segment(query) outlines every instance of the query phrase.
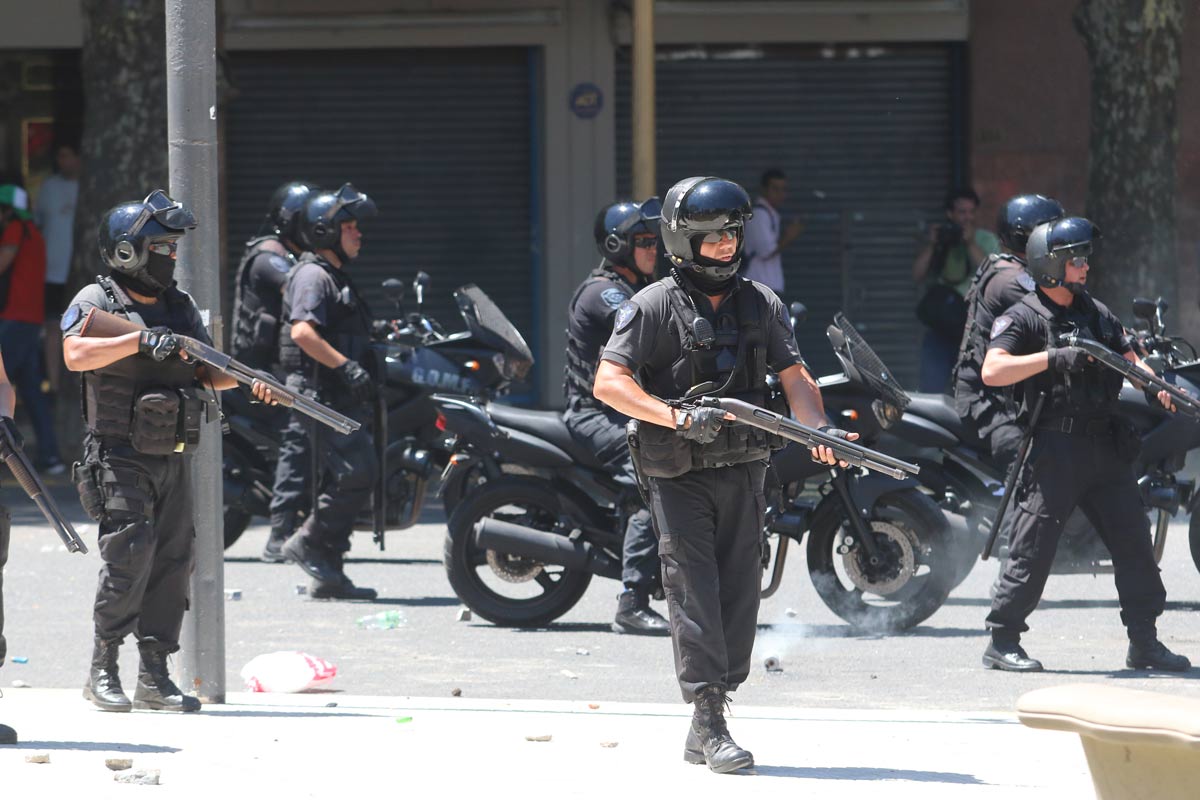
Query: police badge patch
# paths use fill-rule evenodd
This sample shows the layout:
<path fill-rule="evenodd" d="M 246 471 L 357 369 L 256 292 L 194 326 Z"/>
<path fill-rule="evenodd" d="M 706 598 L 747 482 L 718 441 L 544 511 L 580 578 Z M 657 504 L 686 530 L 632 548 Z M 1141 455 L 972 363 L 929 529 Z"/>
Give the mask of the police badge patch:
<path fill-rule="evenodd" d="M 287 258 L 277 255 L 271 255 L 268 260 L 269 263 L 272 268 L 281 273 L 286 274 L 290 271 L 292 264 Z"/>
<path fill-rule="evenodd" d="M 1018 275 L 1017 280 L 1018 284 L 1024 289 L 1029 292 L 1035 291 L 1036 287 L 1036 283 L 1031 275 L 1023 271 Z"/>
<path fill-rule="evenodd" d="M 1002 315 L 995 320 L 991 329 L 990 338 L 994 339 L 1002 333 L 1012 324 L 1013 320 L 1012 318 L 1006 315 Z"/>
<path fill-rule="evenodd" d="M 616 288 L 611 288 L 604 290 L 601 294 L 601 299 L 611 308 L 618 308 L 628 299 L 628 295 Z"/>
<path fill-rule="evenodd" d="M 628 301 L 624 301 L 617 310 L 615 318 L 615 329 L 618 333 L 624 331 L 632 322 L 636 316 L 639 310 L 638 306 L 633 303 Z"/>

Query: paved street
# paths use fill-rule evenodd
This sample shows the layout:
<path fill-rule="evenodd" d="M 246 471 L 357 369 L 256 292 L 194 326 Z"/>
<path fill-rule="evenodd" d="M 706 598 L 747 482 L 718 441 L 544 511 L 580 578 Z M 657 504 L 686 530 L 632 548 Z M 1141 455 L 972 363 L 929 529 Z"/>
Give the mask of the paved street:
<path fill-rule="evenodd" d="M 347 694 L 447 698 L 458 688 L 464 699 L 520 699 L 678 703 L 668 640 L 617 636 L 608 631 L 618 586 L 597 578 L 579 605 L 548 631 L 505 630 L 482 621 L 456 622 L 459 605 L 450 591 L 441 562 L 443 524 L 431 511 L 423 525 L 390 535 L 387 552 L 374 551 L 368 534 L 358 534 L 347 571 L 356 582 L 378 588 L 381 600 L 372 604 L 315 601 L 296 595 L 295 586 L 309 583 L 297 567 L 258 563 L 256 556 L 267 534 L 264 525 L 253 529 L 227 554 L 226 589 L 241 590 L 241 600 L 226 603 L 228 686 L 231 693 L 242 688 L 239 669 L 257 654 L 296 648 L 336 663 L 340 672 L 330 689 Z M 1054 576 L 1026 641 L 1029 651 L 1048 665 L 1047 674 L 1020 676 L 982 670 L 978 659 L 986 641 L 981 628 L 994 566 L 981 564 L 938 613 L 906 636 L 857 636 L 819 601 L 809 582 L 801 548 L 794 548 L 780 593 L 763 605 L 754 672 L 736 696 L 736 705 L 848 709 L 906 709 L 1011 712 L 1020 693 L 1037 687 L 1083 680 L 1200 696 L 1200 669 L 1181 677 L 1142 678 L 1124 669 L 1125 634 L 1119 622 L 1111 576 Z M 98 556 L 66 555 L 53 533 L 38 524 L 32 505 L 7 488 L 3 495 L 17 522 L 5 581 L 10 662 L 0 671 L 0 688 L 18 679 L 38 688 L 80 688 L 85 678 L 90 650 L 92 600 Z M 1185 524 L 1173 525 L 1163 565 L 1171 606 L 1159 625 L 1168 645 L 1200 661 L 1200 579 L 1188 555 Z M 354 620 L 381 610 L 402 610 L 408 623 L 398 630 L 359 630 Z M 82 526 L 78 503 L 68 489 L 56 490 L 61 506 Z M 783 659 L 784 672 L 768 674 L 758 666 L 769 654 Z M 136 650 L 127 646 L 122 661 L 125 676 L 135 675 Z M 84 536 L 93 541 L 94 526 Z"/>

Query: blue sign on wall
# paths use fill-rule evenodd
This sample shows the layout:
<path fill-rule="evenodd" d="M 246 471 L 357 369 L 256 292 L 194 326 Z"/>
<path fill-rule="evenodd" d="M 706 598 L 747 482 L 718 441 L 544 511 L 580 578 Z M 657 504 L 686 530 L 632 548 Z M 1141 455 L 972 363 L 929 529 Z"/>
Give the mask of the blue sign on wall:
<path fill-rule="evenodd" d="M 599 87 L 591 83 L 579 83 L 572 89 L 569 99 L 569 108 L 579 119 L 592 119 L 600 113 L 603 107 L 603 92 Z"/>

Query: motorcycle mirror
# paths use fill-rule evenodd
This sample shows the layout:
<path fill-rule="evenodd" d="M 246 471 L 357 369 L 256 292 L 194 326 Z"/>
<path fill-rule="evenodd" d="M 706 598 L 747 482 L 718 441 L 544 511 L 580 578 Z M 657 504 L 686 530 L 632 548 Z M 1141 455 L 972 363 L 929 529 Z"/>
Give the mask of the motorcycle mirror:
<path fill-rule="evenodd" d="M 790 314 L 793 323 L 793 327 L 803 324 L 807 317 L 807 308 L 802 302 L 795 301 L 790 304 L 789 309 Z"/>
<path fill-rule="evenodd" d="M 1135 317 L 1149 321 L 1154 318 L 1157 308 L 1157 304 L 1153 301 L 1146 298 L 1138 297 L 1133 298 L 1133 312 Z"/>
<path fill-rule="evenodd" d="M 399 303 L 404 297 L 406 290 L 405 284 L 401 281 L 395 278 L 390 278 L 382 282 L 381 286 L 388 298 L 397 303 Z"/>
<path fill-rule="evenodd" d="M 827 337 L 833 349 L 836 351 L 842 352 L 846 350 L 846 341 L 843 332 L 835 325 L 830 325 L 827 329 Z"/>

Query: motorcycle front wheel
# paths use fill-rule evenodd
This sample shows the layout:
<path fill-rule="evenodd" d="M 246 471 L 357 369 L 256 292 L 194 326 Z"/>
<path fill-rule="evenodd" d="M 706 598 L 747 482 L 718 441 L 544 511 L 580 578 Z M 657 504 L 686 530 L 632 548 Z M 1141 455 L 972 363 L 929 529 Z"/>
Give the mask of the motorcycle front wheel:
<path fill-rule="evenodd" d="M 565 522 L 564 509 L 558 495 L 543 481 L 526 477 L 506 476 L 480 485 L 463 496 L 450 518 L 444 548 L 444 565 L 451 585 L 460 600 L 479 616 L 497 625 L 517 627 L 541 627 L 566 614 L 581 599 L 591 580 L 592 574 L 478 547 L 474 529 L 477 522 L 489 518 L 566 536 L 573 526 Z"/>
<path fill-rule="evenodd" d="M 809 534 L 807 552 L 810 577 L 819 596 L 833 612 L 854 627 L 870 633 L 892 633 L 907 630 L 928 618 L 944 603 L 952 588 L 957 571 L 951 551 L 945 515 L 931 499 L 916 489 L 907 489 L 880 496 L 867 523 L 880 558 L 872 564 L 861 542 L 855 542 L 841 503 L 833 494 L 817 507 Z"/>

